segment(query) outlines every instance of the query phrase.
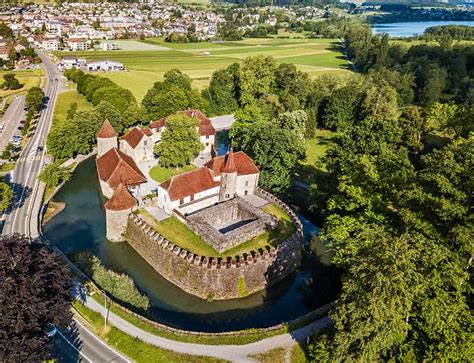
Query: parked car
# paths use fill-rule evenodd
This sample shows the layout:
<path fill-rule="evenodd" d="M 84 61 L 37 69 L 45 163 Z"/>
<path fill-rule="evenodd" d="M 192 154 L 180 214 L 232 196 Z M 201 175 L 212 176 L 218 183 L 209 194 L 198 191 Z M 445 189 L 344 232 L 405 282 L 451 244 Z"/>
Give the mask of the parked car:
<path fill-rule="evenodd" d="M 6 126 L 2 123 L 1 125 L 0 123 L 0 132 L 4 130 L 4 126 Z"/>
<path fill-rule="evenodd" d="M 19 127 L 18 125 L 18 130 L 23 130 L 24 128 L 24 126 L 20 125 Z"/>
<path fill-rule="evenodd" d="M 24 124 L 26 123 L 26 120 L 21 120 L 19 123 L 23 125 Z"/>
<path fill-rule="evenodd" d="M 42 152 L 44 148 L 42 146 L 38 146 L 37 148 L 37 152 Z"/>

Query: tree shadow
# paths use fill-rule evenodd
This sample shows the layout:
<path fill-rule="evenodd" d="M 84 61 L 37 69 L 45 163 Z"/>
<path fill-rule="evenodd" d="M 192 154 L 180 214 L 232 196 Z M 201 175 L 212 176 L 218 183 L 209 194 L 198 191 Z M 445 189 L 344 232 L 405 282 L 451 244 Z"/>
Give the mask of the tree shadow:
<path fill-rule="evenodd" d="M 54 337 L 53 342 L 52 357 L 55 361 L 60 363 L 81 362 L 82 360 L 79 351 L 83 348 L 83 343 L 79 335 L 79 329 L 74 320 L 71 325 L 67 329 L 62 331 L 58 331 Z"/>
<path fill-rule="evenodd" d="M 32 192 L 32 188 L 28 186 L 21 184 L 11 182 L 7 179 L 10 179 L 10 173 L 5 178 L 7 182 L 9 182 L 13 191 L 13 195 L 9 205 L 4 213 L 7 215 L 9 215 L 18 209 L 20 209 L 31 194 Z"/>

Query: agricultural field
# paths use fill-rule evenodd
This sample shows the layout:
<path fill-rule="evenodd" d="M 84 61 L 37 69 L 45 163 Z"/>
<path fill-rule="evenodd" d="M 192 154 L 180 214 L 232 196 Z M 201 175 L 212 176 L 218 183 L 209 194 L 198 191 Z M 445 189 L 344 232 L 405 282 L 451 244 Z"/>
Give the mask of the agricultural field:
<path fill-rule="evenodd" d="M 3 76 L 8 73 L 13 73 L 18 80 L 23 86 L 19 89 L 15 90 L 6 90 L 0 89 L 0 97 L 4 98 L 9 96 L 27 92 L 31 88 L 40 85 L 42 74 L 42 69 L 36 69 L 32 70 L 7 71 L 0 71 L 0 83 L 3 83 Z"/>
<path fill-rule="evenodd" d="M 132 91 L 139 102 L 156 81 L 160 81 L 166 71 L 175 68 L 179 69 L 191 77 L 195 87 L 202 89 L 207 86 L 214 70 L 224 68 L 232 63 L 241 61 L 249 56 L 262 55 L 274 57 L 278 63 L 293 63 L 300 69 L 307 72 L 314 77 L 327 73 L 344 73 L 349 72 L 347 63 L 341 51 L 339 43 L 336 39 L 282 39 L 278 38 L 248 39 L 236 42 L 175 44 L 166 43 L 160 38 L 151 38 L 142 42 L 143 46 L 157 47 L 152 50 L 125 50 L 136 49 L 140 47 L 137 41 L 120 41 L 120 47 L 124 50 L 105 52 L 101 51 L 69 52 L 56 52 L 57 57 L 63 55 L 80 57 L 89 60 L 114 60 L 123 63 L 129 71 L 112 73 L 104 73 L 100 75 L 109 78 L 119 85 Z"/>

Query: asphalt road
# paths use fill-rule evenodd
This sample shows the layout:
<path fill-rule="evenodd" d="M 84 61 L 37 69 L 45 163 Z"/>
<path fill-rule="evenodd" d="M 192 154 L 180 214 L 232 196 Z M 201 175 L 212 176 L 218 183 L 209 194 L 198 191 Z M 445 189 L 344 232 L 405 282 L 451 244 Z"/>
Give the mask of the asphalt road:
<path fill-rule="evenodd" d="M 44 147 L 52 118 L 55 100 L 57 95 L 59 84 L 62 78 L 57 68 L 46 55 L 38 52 L 43 62 L 43 66 L 47 76 L 46 81 L 46 86 L 44 89 L 46 102 L 38 120 L 33 134 L 24 148 L 16 164 L 15 168 L 10 174 L 10 182 L 13 188 L 14 194 L 13 200 L 10 206 L 5 213 L 5 220 L 3 228 L 3 234 L 19 233 L 31 237 L 32 233 L 37 235 L 37 229 L 32 231 L 32 225 L 36 228 L 36 224 L 32 222 L 32 218 L 37 219 L 40 206 L 39 200 L 42 196 L 38 192 L 39 182 L 37 178 L 45 162 L 45 154 Z M 37 151 L 39 146 L 43 147 L 43 150 Z"/>
<path fill-rule="evenodd" d="M 44 187 L 37 179 L 40 172 L 46 162 L 45 145 L 53 114 L 55 101 L 58 93 L 62 88 L 63 77 L 55 65 L 44 53 L 37 51 L 42 60 L 46 76 L 46 80 L 44 89 L 45 95 L 45 104 L 37 121 L 35 130 L 22 152 L 14 170 L 8 174 L 7 178 L 11 184 L 15 195 L 9 207 L 5 212 L 2 234 L 7 235 L 15 233 L 23 234 L 32 239 L 38 238 L 38 218 L 42 204 L 42 191 Z M 116 362 L 120 363 L 129 362 L 96 337 L 84 326 L 75 320 L 73 326 L 66 332 L 58 332 L 55 337 L 55 347 L 54 352 L 61 362 Z M 24 98 L 14 100 L 5 116 L 9 118 L 13 125 L 18 123 L 23 115 Z M 10 140 L 18 124 L 4 131 L 6 143 Z"/>
<path fill-rule="evenodd" d="M 126 363 L 130 362 L 130 361 L 109 347 L 86 329 L 84 325 L 77 320 L 74 320 L 73 324 L 67 332 L 58 332 L 54 339 L 54 355 L 59 363 L 82 362 L 103 362 Z"/>
<path fill-rule="evenodd" d="M 25 119 L 25 113 L 24 109 L 25 105 L 25 100 L 24 96 L 16 96 L 11 103 L 2 118 L 0 123 L 4 125 L 4 129 L 0 134 L 0 153 L 4 150 L 14 134 L 20 135 L 21 131 L 18 130 L 18 126 L 20 125 L 19 121 Z"/>

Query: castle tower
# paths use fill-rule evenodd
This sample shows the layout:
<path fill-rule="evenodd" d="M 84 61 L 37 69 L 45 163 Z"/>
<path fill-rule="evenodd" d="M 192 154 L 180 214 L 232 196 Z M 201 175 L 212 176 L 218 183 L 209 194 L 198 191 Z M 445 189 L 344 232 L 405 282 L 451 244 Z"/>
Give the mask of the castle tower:
<path fill-rule="evenodd" d="M 221 201 L 225 201 L 231 199 L 235 196 L 237 189 L 237 169 L 235 164 L 235 160 L 234 155 L 232 147 L 225 157 L 224 165 L 221 171 L 221 185 L 219 199 Z"/>
<path fill-rule="evenodd" d="M 116 242 L 124 241 L 128 222 L 128 216 L 137 205 L 137 201 L 130 193 L 123 184 L 120 183 L 110 199 L 104 205 L 106 212 L 106 236 L 109 241 Z"/>
<path fill-rule="evenodd" d="M 104 154 L 111 149 L 118 146 L 118 135 L 108 120 L 106 119 L 97 135 L 98 153 L 98 158 Z"/>

